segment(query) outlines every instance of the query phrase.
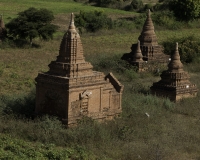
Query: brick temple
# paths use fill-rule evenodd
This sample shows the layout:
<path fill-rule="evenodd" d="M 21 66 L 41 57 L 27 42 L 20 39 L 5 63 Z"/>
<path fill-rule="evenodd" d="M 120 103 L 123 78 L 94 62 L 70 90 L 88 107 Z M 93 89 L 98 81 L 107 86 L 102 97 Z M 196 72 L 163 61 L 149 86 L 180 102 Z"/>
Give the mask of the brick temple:
<path fill-rule="evenodd" d="M 140 72 L 145 70 L 146 68 L 146 63 L 143 59 L 143 57 L 140 46 L 140 41 L 138 40 L 137 48 L 136 49 L 132 57 L 132 61 L 130 62 L 132 65 L 137 67 L 137 71 L 139 71 Z"/>
<path fill-rule="evenodd" d="M 58 55 L 56 60 L 51 62 L 49 65 L 49 71 L 44 73 L 39 73 L 36 79 L 36 103 L 35 114 L 38 115 L 48 114 L 49 115 L 57 116 L 61 119 L 64 124 L 71 125 L 76 124 L 78 119 L 81 119 L 84 115 L 98 120 L 111 119 L 119 115 L 122 111 L 121 102 L 123 87 L 120 83 L 114 76 L 111 72 L 105 76 L 103 72 L 93 71 L 93 67 L 90 63 L 85 61 L 82 44 L 80 36 L 76 30 L 74 23 L 74 18 L 72 13 L 71 15 L 71 21 L 69 27 L 67 31 L 64 35 L 60 45 L 59 55 Z"/>
<path fill-rule="evenodd" d="M 183 65 L 180 60 L 180 57 L 178 49 L 178 43 L 176 43 L 176 48 L 174 53 L 171 57 L 171 60 L 169 64 L 168 65 L 168 70 L 162 72 L 161 76 L 161 80 L 159 82 L 153 83 L 153 85 L 154 86 L 150 87 L 151 91 L 151 93 L 157 95 L 157 96 L 168 97 L 171 101 L 175 101 L 175 102 L 183 98 L 194 97 L 197 95 L 197 88 L 195 84 L 191 84 L 191 83 L 189 80 L 190 77 L 189 77 L 188 73 L 183 70 Z"/>
<path fill-rule="evenodd" d="M 145 61 L 152 62 L 161 63 L 165 63 L 169 61 L 169 56 L 164 54 L 163 51 L 164 50 L 163 46 L 159 45 L 157 41 L 157 37 L 154 30 L 154 26 L 151 18 L 151 14 L 150 10 L 148 10 L 147 17 L 143 27 L 143 29 L 138 39 L 140 41 L 140 45 L 143 56 L 143 60 Z"/>
<path fill-rule="evenodd" d="M 142 70 L 146 70 L 147 68 L 152 70 L 150 66 L 154 65 L 153 68 L 154 68 L 158 66 L 158 64 L 167 66 L 166 65 L 169 63 L 169 55 L 165 55 L 163 51 L 164 50 L 163 46 L 159 45 L 157 41 L 157 37 L 155 33 L 154 26 L 151 18 L 151 14 L 150 10 L 148 10 L 147 17 L 143 26 L 143 29 L 138 39 L 140 42 L 140 47 L 143 57 L 142 56 L 143 61 L 144 61 L 149 64 L 145 65 L 140 65 L 138 70 L 140 71 Z M 135 62 L 134 55 L 137 54 L 137 48 L 138 44 L 132 44 L 131 48 L 131 52 L 122 56 L 122 58 L 132 64 L 136 64 L 133 62 Z"/>

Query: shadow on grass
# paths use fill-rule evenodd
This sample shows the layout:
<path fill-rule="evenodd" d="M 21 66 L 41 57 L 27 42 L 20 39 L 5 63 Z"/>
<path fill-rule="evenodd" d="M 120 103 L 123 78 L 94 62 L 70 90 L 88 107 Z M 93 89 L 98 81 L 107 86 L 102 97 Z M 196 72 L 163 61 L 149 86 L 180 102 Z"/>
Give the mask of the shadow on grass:
<path fill-rule="evenodd" d="M 29 48 L 41 48 L 41 45 L 34 43 L 32 43 L 32 46 L 29 41 L 23 39 L 19 39 L 15 40 L 7 38 L 8 39 L 6 39 L 0 44 L 0 48 L 22 48 L 24 49 Z"/>
<path fill-rule="evenodd" d="M 18 117 L 34 118 L 33 117 L 33 116 L 35 105 L 35 91 L 32 91 L 32 92 L 26 95 L 23 94 L 19 95 L 1 95 L 0 98 L 0 114 L 3 115 L 14 115 Z"/>
<path fill-rule="evenodd" d="M 12 42 L 17 46 L 15 47 L 22 48 L 39 48 L 42 47 L 38 44 L 32 43 L 32 45 L 30 44 L 31 43 L 26 40 L 24 40 L 18 39 L 20 40 L 16 40 Z"/>

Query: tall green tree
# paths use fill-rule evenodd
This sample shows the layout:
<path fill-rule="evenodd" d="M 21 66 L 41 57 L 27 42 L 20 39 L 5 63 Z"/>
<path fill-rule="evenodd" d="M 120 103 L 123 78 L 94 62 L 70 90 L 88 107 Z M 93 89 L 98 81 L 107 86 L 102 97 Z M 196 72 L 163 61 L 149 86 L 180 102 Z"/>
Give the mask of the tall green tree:
<path fill-rule="evenodd" d="M 170 0 L 169 2 L 169 6 L 172 11 L 173 11 L 176 18 L 183 21 L 188 21 L 193 20 L 197 18 L 199 18 L 200 14 L 200 0 Z"/>
<path fill-rule="evenodd" d="M 8 35 L 14 38 L 15 39 L 29 39 L 31 46 L 32 44 L 32 40 L 37 37 L 39 37 L 44 40 L 48 40 L 53 38 L 53 33 L 56 31 L 57 27 L 56 25 L 51 24 L 54 18 L 53 12 L 46 9 L 39 9 L 39 10 L 35 8 L 30 8 L 22 12 L 18 13 L 18 17 L 13 19 L 7 24 L 6 23 L 6 27 L 8 30 Z"/>

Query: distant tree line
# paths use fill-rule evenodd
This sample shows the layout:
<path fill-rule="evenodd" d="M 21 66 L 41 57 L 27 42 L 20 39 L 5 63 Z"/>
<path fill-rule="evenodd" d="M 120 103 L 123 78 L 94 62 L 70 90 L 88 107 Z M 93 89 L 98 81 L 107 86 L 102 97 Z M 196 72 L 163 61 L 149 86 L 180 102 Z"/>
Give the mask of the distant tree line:
<path fill-rule="evenodd" d="M 200 18 L 200 4 L 199 0 L 159 0 L 159 2 L 153 6 L 149 4 L 144 5 L 142 1 L 143 0 L 89 0 L 89 3 L 95 3 L 95 4 L 103 7 L 107 7 L 112 4 L 129 4 L 124 7 L 128 10 L 133 10 L 139 12 L 145 11 L 149 9 L 155 13 L 151 16 L 155 24 L 160 26 L 164 26 L 170 29 L 175 29 L 180 28 L 181 25 L 182 24 L 176 21 L 186 21 L 186 22 Z M 58 27 L 52 24 L 54 17 L 53 12 L 46 9 L 37 9 L 32 7 L 22 12 L 18 13 L 18 16 L 6 24 L 7 34 L 7 38 L 15 41 L 22 40 L 29 41 L 29 44 L 32 45 L 33 39 L 38 37 L 42 40 L 49 40 L 53 38 L 53 35 L 56 31 Z M 111 29 L 115 27 L 127 27 L 128 22 L 127 24 L 126 20 L 120 20 L 114 21 L 101 11 L 94 11 L 88 12 L 80 11 L 80 13 L 75 15 L 75 22 L 77 27 L 81 33 L 85 31 L 90 32 L 95 32 L 101 29 Z M 132 22 L 135 25 L 136 29 L 138 24 L 140 28 L 146 18 L 146 14 L 140 14 L 140 16 L 132 18 Z"/>
<path fill-rule="evenodd" d="M 196 19 L 200 17 L 200 1 L 198 0 L 159 0 L 154 6 L 152 3 L 148 3 L 144 4 L 142 0 L 76 0 L 74 1 L 88 3 L 101 7 L 105 7 L 112 8 L 121 9 L 129 11 L 144 12 L 148 9 L 150 9 L 153 11 L 159 11 L 168 10 L 173 12 L 175 17 L 178 19 L 176 20 L 184 21 L 188 21 Z"/>
<path fill-rule="evenodd" d="M 74 1 L 80 2 L 87 3 L 98 6 L 99 7 L 103 7 L 119 9 L 130 11 L 139 11 L 146 7 L 143 3 L 142 0 L 76 0 Z"/>

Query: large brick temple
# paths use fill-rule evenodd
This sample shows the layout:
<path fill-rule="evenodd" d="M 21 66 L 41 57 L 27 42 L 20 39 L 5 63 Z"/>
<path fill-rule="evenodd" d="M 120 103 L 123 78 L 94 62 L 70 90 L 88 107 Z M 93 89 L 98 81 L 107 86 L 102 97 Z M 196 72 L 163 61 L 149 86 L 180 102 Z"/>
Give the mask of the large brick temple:
<path fill-rule="evenodd" d="M 82 44 L 80 36 L 76 30 L 74 23 L 74 17 L 71 13 L 71 21 L 68 29 L 66 33 L 65 33 L 61 42 L 59 53 L 56 60 L 51 62 L 49 65 L 49 71 L 44 73 L 39 73 L 36 79 L 36 103 L 35 114 L 38 115 L 48 114 L 60 117 L 64 124 L 71 125 L 76 124 L 78 119 L 81 119 L 84 115 L 98 120 L 111 119 L 114 117 L 119 115 L 122 111 L 121 102 L 123 87 L 120 83 L 114 76 L 111 72 L 106 77 L 103 72 L 93 71 L 93 67 L 90 63 L 85 61 Z"/>
<path fill-rule="evenodd" d="M 159 82 L 153 83 L 153 85 L 154 86 L 150 87 L 152 95 L 153 94 L 163 97 L 167 97 L 172 101 L 178 101 L 183 98 L 191 97 L 195 97 L 197 94 L 197 89 L 196 85 L 191 83 L 189 80 L 190 77 L 189 77 L 188 73 L 183 70 L 183 65 L 180 60 L 180 57 L 178 49 L 178 43 L 176 43 L 176 48 L 174 53 L 171 57 L 171 60 L 169 64 L 168 65 L 168 70 L 163 71 L 161 75 L 161 79 Z"/>

